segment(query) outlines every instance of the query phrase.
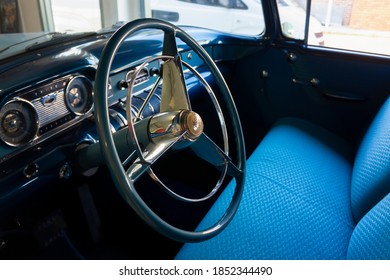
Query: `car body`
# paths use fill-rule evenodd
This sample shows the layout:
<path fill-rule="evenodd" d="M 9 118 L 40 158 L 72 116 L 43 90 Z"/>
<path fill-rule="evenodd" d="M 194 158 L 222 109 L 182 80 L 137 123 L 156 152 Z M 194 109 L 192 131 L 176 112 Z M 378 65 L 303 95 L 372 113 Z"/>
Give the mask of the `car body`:
<path fill-rule="evenodd" d="M 290 7 L 282 8 L 274 1 L 253 1 L 240 1 L 257 12 L 216 7 L 197 11 L 220 19 L 204 28 L 205 17 L 198 22 L 200 26 L 192 26 L 195 13 L 187 16 L 184 1 L 169 1 L 180 3 L 178 26 L 167 21 L 148 17 L 121 22 L 119 16 L 103 29 L 65 33 L 33 28 L 33 24 L 21 24 L 20 31 L 0 36 L 0 258 L 11 260 L 51 259 L 130 260 L 221 259 L 389 259 L 389 162 L 388 125 L 386 109 L 389 87 L 390 57 L 385 55 L 338 49 L 308 43 L 308 39 L 289 31 L 291 37 L 286 36 L 281 17 L 285 13 L 300 20 L 291 20 L 292 25 L 299 25 L 311 16 Z M 33 14 L 32 1 L 19 2 L 23 22 L 42 24 L 43 20 Z M 256 23 L 256 30 L 233 28 L 233 21 Z M 111 10 L 101 9 L 105 19 L 117 11 L 117 6 Z M 372 194 L 365 193 L 373 183 L 377 187 Z M 161 2 L 152 0 L 150 12 Z M 352 182 L 356 183 L 356 195 L 352 195 Z M 361 176 L 358 171 L 365 168 L 369 171 Z M 377 229 L 365 234 L 365 228 Z M 111 8 L 112 1 L 102 1 Z M 209 228 L 202 225 L 212 220 Z"/>
<path fill-rule="evenodd" d="M 252 36 L 263 34 L 265 27 L 264 19 L 260 16 L 263 12 L 261 2 L 257 0 L 212 1 L 152 0 L 150 4 L 152 11 L 152 17 L 159 18 L 180 25 L 192 25 L 201 26 L 224 32 Z M 278 1 L 282 30 L 284 35 L 291 38 L 304 39 L 305 25 L 305 11 L 295 3 L 284 1 Z M 310 19 L 310 27 L 311 25 L 310 35 L 317 44 L 322 46 L 324 42 L 323 32 L 323 28 L 320 22 L 312 16 Z"/>

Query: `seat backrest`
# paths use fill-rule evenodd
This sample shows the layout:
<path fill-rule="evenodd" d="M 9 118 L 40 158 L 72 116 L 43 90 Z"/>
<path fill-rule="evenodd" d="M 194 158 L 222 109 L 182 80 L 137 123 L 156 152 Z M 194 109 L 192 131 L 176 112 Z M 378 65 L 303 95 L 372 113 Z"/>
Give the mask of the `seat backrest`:
<path fill-rule="evenodd" d="M 390 192 L 390 98 L 388 98 L 382 106 L 380 110 L 377 114 L 365 135 L 357 153 L 353 169 L 351 191 L 351 200 L 352 212 L 357 223 L 380 201 Z"/>
<path fill-rule="evenodd" d="M 389 194 L 371 209 L 358 223 L 353 232 L 349 243 L 347 255 L 347 259 L 354 259 L 358 260 L 367 259 L 375 259 L 390 260 L 390 194 Z"/>
<path fill-rule="evenodd" d="M 354 218 L 357 224 L 352 234 L 348 248 L 347 259 L 390 259 L 390 151 L 390 98 L 388 98 L 382 106 L 366 133 L 360 146 L 356 156 L 352 174 L 351 189 L 351 205 Z"/>

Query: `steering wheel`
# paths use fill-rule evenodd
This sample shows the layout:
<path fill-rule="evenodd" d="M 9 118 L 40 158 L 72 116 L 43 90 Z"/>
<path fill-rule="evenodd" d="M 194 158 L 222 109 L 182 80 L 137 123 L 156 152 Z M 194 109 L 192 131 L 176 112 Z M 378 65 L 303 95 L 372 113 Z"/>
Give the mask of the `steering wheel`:
<path fill-rule="evenodd" d="M 242 197 L 245 174 L 245 149 L 242 130 L 238 114 L 230 92 L 219 70 L 208 54 L 197 42 L 181 29 L 165 21 L 154 19 L 138 19 L 124 25 L 116 31 L 108 41 L 102 52 L 97 69 L 94 93 L 94 105 L 101 152 L 116 187 L 123 198 L 144 221 L 157 231 L 169 238 L 182 242 L 200 242 L 211 238 L 223 231 L 235 215 Z M 217 191 L 227 173 L 235 179 L 236 187 L 230 203 L 225 212 L 215 224 L 204 230 L 196 231 L 190 231 L 179 228 L 170 224 L 158 216 L 145 202 L 135 188 L 135 182 L 144 174 L 148 173 L 163 185 L 152 171 L 152 165 L 163 155 L 172 149 L 191 148 L 197 156 L 221 170 L 221 177 L 211 193 L 202 199 L 185 198 L 166 188 L 169 193 L 178 199 L 193 202 L 201 201 L 210 198 Z M 160 108 L 160 112 L 150 117 L 141 118 L 132 112 L 132 93 L 135 79 L 131 77 L 128 81 L 128 93 L 126 101 L 126 110 L 128 126 L 124 139 L 129 136 L 129 140 L 125 140 L 135 153 L 135 159 L 126 170 L 122 162 L 121 150 L 111 131 L 107 95 L 107 91 L 111 65 L 120 46 L 128 36 L 144 29 L 155 29 L 163 31 L 164 37 L 162 55 L 150 59 L 159 59 L 162 63 L 162 76 L 158 80 L 151 91 L 150 95 L 162 78 L 162 88 Z M 232 122 L 233 132 L 232 137 L 237 145 L 234 164 L 228 154 L 228 139 L 225 123 L 222 112 L 212 89 L 196 70 L 187 65 L 207 89 L 219 116 L 224 140 L 223 150 L 209 138 L 203 130 L 204 124 L 200 115 L 192 110 L 183 72 L 183 66 L 176 43 L 176 38 L 180 39 L 185 43 L 202 59 L 216 79 L 216 83 L 220 90 L 224 104 Z"/>

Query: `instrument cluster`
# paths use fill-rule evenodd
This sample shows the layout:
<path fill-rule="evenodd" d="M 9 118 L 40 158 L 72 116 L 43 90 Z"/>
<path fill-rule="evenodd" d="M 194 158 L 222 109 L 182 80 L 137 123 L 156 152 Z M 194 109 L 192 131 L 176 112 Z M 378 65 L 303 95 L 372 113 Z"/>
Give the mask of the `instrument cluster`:
<path fill-rule="evenodd" d="M 7 101 L 0 109 L 0 140 L 12 147 L 17 147 L 25 145 L 39 139 L 45 138 L 71 122 L 90 115 L 93 105 L 93 86 L 91 81 L 86 77 L 82 75 L 70 75 L 53 81 L 42 86 L 37 87 L 24 91 Z"/>

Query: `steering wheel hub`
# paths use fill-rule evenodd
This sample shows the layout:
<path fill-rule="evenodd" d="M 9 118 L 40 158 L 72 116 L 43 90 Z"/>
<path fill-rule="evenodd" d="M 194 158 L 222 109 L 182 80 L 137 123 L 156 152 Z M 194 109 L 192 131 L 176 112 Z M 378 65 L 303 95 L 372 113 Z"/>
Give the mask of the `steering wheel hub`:
<path fill-rule="evenodd" d="M 187 135 L 190 140 L 195 140 L 203 133 L 204 125 L 203 121 L 199 114 L 193 111 L 184 111 L 182 118 L 182 121 L 185 128 L 187 132 Z"/>

